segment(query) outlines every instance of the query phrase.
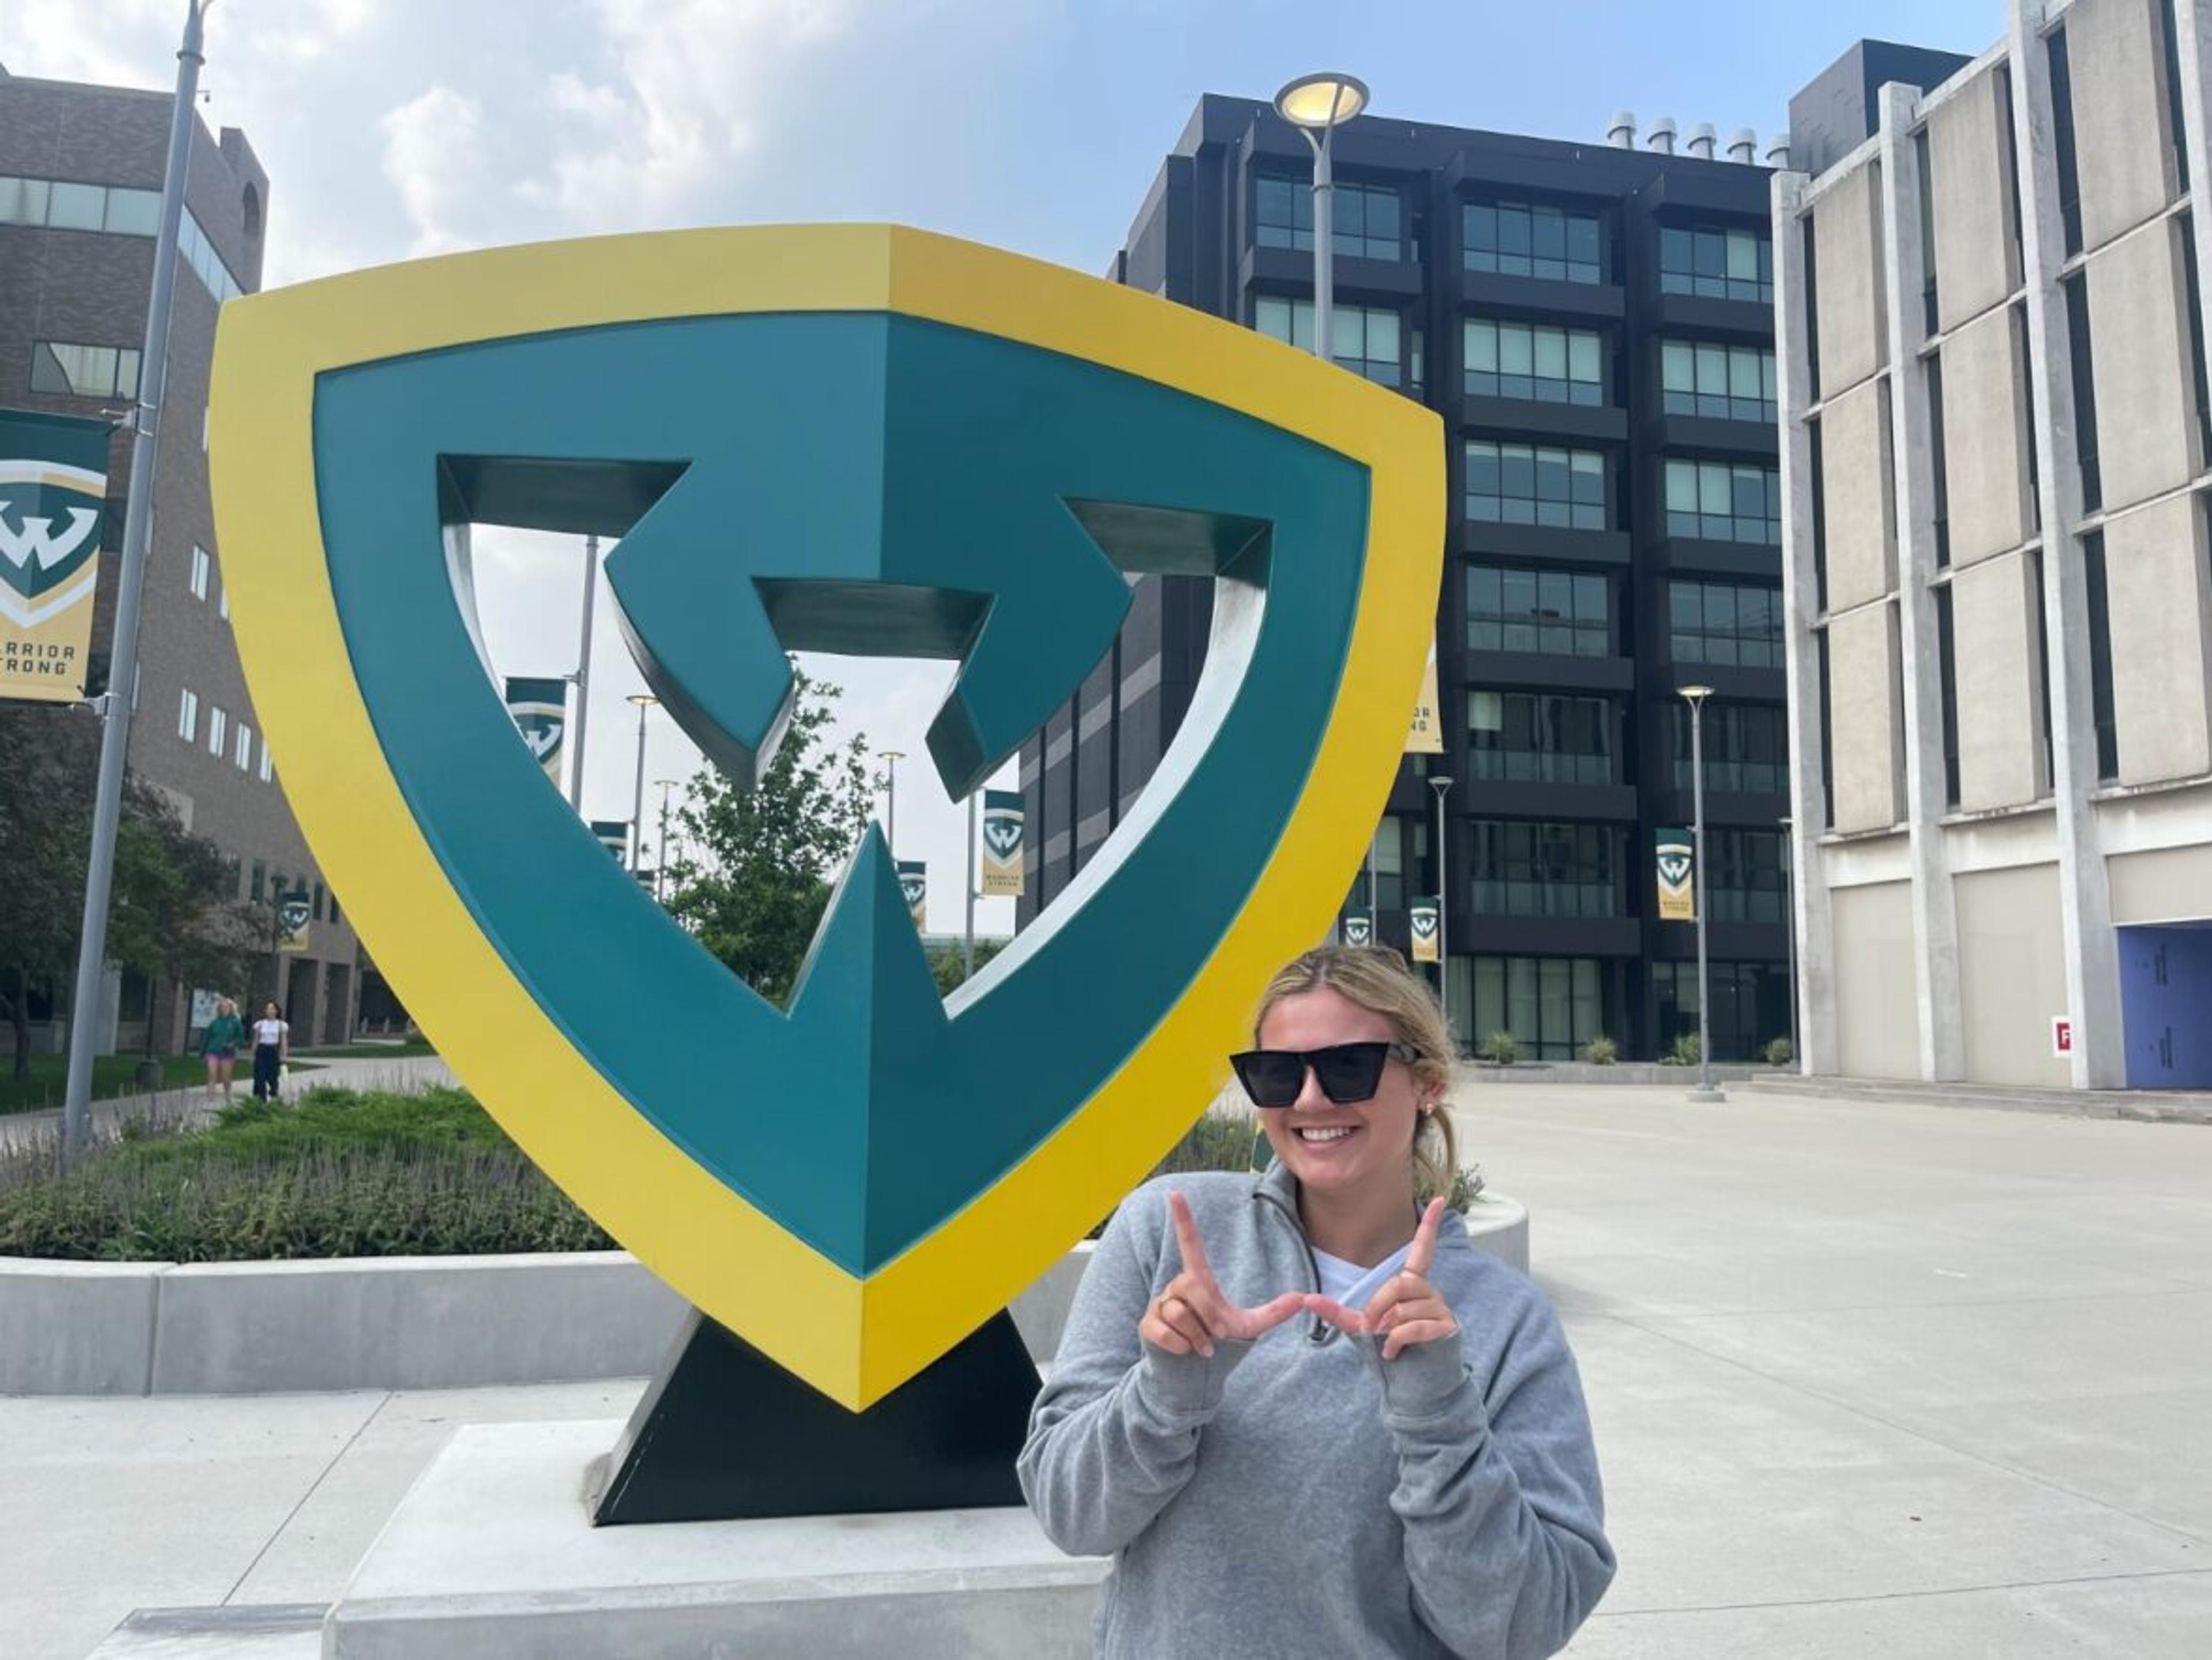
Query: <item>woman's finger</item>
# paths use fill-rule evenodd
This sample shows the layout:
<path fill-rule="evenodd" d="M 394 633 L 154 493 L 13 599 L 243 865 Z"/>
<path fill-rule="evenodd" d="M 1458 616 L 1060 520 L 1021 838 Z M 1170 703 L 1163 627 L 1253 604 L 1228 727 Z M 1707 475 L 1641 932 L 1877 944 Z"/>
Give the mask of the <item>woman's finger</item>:
<path fill-rule="evenodd" d="M 1370 1330 L 1365 1314 L 1350 1308 L 1334 1299 L 1316 1293 L 1305 1293 L 1300 1297 L 1301 1305 L 1307 1310 L 1337 1329 L 1356 1335 Z"/>
<path fill-rule="evenodd" d="M 1364 1310 L 1372 1321 L 1381 1316 L 1395 1307 L 1410 1299 L 1435 1295 L 1427 1280 L 1408 1270 L 1393 1275 L 1382 1284 L 1367 1303 Z"/>
<path fill-rule="evenodd" d="M 1384 1360 L 1395 1359 L 1407 1347 L 1455 1336 L 1459 1329 L 1452 1320 L 1420 1319 L 1405 1321 L 1394 1327 L 1383 1340 L 1382 1354 Z"/>
<path fill-rule="evenodd" d="M 1425 1279 L 1433 1263 L 1441 1220 L 1445 1209 L 1445 1201 L 1441 1196 L 1431 1200 L 1425 1209 L 1405 1262 L 1405 1271 Z"/>
<path fill-rule="evenodd" d="M 1213 1283 L 1213 1276 L 1194 1219 L 1188 1204 L 1179 1191 L 1170 1189 L 1168 1200 L 1183 1270 L 1201 1279 L 1210 1286 Z"/>
<path fill-rule="evenodd" d="M 1300 1293 L 1286 1292 L 1258 1307 L 1231 1310 L 1235 1329 L 1227 1334 L 1243 1341 L 1255 1339 L 1300 1312 L 1305 1306 L 1305 1296 Z"/>
<path fill-rule="evenodd" d="M 1210 1358 L 1214 1352 L 1212 1336 L 1207 1323 L 1192 1306 L 1180 1296 L 1166 1295 L 1156 1305 L 1160 1321 L 1188 1346 L 1188 1349 Z"/>

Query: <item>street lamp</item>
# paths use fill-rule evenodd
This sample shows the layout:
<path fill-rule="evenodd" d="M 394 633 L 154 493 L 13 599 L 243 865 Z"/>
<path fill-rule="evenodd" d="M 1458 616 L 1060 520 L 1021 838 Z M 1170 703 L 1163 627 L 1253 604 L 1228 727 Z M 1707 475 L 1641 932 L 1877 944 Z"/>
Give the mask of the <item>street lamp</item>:
<path fill-rule="evenodd" d="M 1794 828 L 1792 818 L 1784 816 L 1778 820 L 1782 833 L 1780 860 L 1783 879 L 1783 906 L 1789 969 L 1789 1031 L 1793 1064 L 1802 1066 L 1799 1052 L 1797 972 L 1794 910 Z"/>
<path fill-rule="evenodd" d="M 1711 1067 L 1709 972 L 1706 924 L 1709 903 L 1706 885 L 1704 775 L 1702 762 L 1702 710 L 1705 702 L 1712 696 L 1712 688 L 1702 684 L 1680 688 L 1680 694 L 1692 708 L 1692 760 L 1693 797 L 1693 876 L 1698 957 L 1699 1081 L 1689 1098 L 1692 1102 L 1708 1103 L 1725 1100 L 1725 1095 L 1712 1084 Z"/>
<path fill-rule="evenodd" d="M 887 796 L 886 841 L 888 848 L 896 862 L 896 763 L 905 757 L 905 753 L 893 750 L 885 750 L 879 752 L 885 764 L 885 787 Z"/>
<path fill-rule="evenodd" d="M 596 592 L 599 575 L 599 539 L 595 534 L 585 537 L 584 581 L 578 668 L 573 678 L 577 689 L 577 705 L 571 733 L 572 769 L 570 796 L 573 809 L 581 817 L 583 809 L 584 769 L 588 721 L 591 656 Z"/>
<path fill-rule="evenodd" d="M 1322 72 L 1301 76 L 1283 87 L 1273 100 L 1278 114 L 1301 131 L 1314 155 L 1314 170 L 1311 191 L 1314 228 L 1315 353 L 1325 362 L 1332 361 L 1333 264 L 1333 182 L 1331 142 L 1334 129 L 1360 113 L 1369 100 L 1368 88 L 1356 77 L 1336 72 Z"/>
<path fill-rule="evenodd" d="M 653 781 L 662 794 L 659 818 L 659 844 L 656 861 L 654 885 L 654 896 L 657 902 L 663 898 L 665 877 L 668 861 L 669 792 L 680 781 L 672 778 Z"/>
<path fill-rule="evenodd" d="M 642 851 L 642 796 L 645 781 L 646 721 L 647 710 L 660 701 L 648 693 L 628 694 L 627 701 L 638 708 L 638 724 L 632 829 L 631 870 L 634 873 L 640 868 Z"/>
<path fill-rule="evenodd" d="M 1435 794 L 1437 836 L 1438 964 L 1439 992 L 1448 1032 L 1451 1027 L 1451 1006 L 1449 995 L 1449 941 L 1448 918 L 1449 901 L 1447 857 L 1445 795 L 1455 781 L 1449 775 L 1432 775 L 1427 780 Z"/>

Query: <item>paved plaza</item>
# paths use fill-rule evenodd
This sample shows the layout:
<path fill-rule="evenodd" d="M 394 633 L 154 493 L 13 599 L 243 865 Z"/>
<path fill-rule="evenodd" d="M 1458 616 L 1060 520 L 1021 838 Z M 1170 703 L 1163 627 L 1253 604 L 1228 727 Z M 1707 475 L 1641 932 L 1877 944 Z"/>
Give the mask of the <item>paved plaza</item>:
<path fill-rule="evenodd" d="M 1674 1089 L 1555 1085 L 1462 1091 L 1462 1144 L 1497 1187 L 1530 1203 L 1535 1271 L 1565 1313 L 1589 1389 L 1622 1572 L 1571 1652 L 1579 1660 L 2097 1656 L 2201 1660 L 2212 1636 L 2212 1129 L 1975 1109 L 1806 1099 L 1739 1089 L 1724 1106 L 1689 1107 Z M 5 1653 L 28 1660 L 82 1660 L 133 1608 L 289 1604 L 267 1642 L 240 1642 L 238 1655 L 312 1656 L 311 1609 L 334 1598 L 385 1517 L 457 1424 L 623 1414 L 638 1383 L 465 1391 L 210 1399 L 0 1400 L 0 1509 L 14 1518 L 0 1599 Z"/>

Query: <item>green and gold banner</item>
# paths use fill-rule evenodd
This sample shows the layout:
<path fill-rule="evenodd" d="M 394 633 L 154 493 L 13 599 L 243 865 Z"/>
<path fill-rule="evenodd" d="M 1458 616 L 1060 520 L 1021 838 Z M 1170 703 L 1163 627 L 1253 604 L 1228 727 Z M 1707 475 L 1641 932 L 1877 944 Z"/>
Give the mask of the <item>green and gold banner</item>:
<path fill-rule="evenodd" d="M 1442 754 L 1444 748 L 1441 719 L 1437 654 L 1433 640 L 1428 652 L 1419 700 L 1410 721 L 1403 753 Z"/>
<path fill-rule="evenodd" d="M 297 889 L 280 895 L 277 901 L 278 950 L 284 952 L 306 952 L 310 946 L 311 900 L 307 890 Z"/>
<path fill-rule="evenodd" d="M 986 790 L 981 827 L 982 844 L 980 891 L 985 897 L 1018 897 L 1024 891 L 1024 797 L 1019 791 Z"/>
<path fill-rule="evenodd" d="M 1348 947 L 1367 947 L 1375 945 L 1375 916 L 1371 909 L 1358 909 L 1346 911 L 1342 916 L 1340 928 L 1342 943 Z"/>
<path fill-rule="evenodd" d="M 917 930 L 924 928 L 927 899 L 927 872 L 926 860 L 901 860 L 896 862 L 896 876 L 902 892 Z"/>
<path fill-rule="evenodd" d="M 565 741 L 567 681 L 557 678 L 508 678 L 506 682 L 506 704 L 527 746 L 557 788 L 561 781 L 561 762 Z"/>
<path fill-rule="evenodd" d="M 594 836 L 619 864 L 627 862 L 629 826 L 627 821 L 591 821 L 590 827 Z"/>
<path fill-rule="evenodd" d="M 1659 919 L 1671 921 L 1695 921 L 1697 914 L 1694 885 L 1694 839 L 1692 831 L 1680 829 L 1663 829 L 1656 833 L 1656 866 Z"/>
<path fill-rule="evenodd" d="M 0 410 L 0 698 L 71 703 L 84 697 L 106 508 L 109 428 L 101 421 Z"/>
<path fill-rule="evenodd" d="M 1437 897 L 1420 897 L 1411 900 L 1409 913 L 1411 933 L 1412 961 L 1422 963 L 1432 963 L 1439 961 L 1441 907 Z"/>

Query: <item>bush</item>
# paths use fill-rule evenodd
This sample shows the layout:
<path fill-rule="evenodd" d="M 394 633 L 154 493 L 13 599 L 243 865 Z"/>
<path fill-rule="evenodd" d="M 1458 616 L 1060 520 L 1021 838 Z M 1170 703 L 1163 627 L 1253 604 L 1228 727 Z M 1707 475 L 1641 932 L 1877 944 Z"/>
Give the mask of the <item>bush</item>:
<path fill-rule="evenodd" d="M 1477 1051 L 1480 1057 L 1498 1065 L 1511 1065 L 1518 1060 L 1520 1047 L 1517 1038 L 1509 1031 L 1501 1030 L 1490 1034 L 1483 1040 Z"/>
<path fill-rule="evenodd" d="M 204 1130 L 155 1126 L 97 1150 L 66 1175 L 53 1172 L 50 1153 L 27 1151 L 0 1164 L 0 1253 L 74 1260 L 234 1261 L 392 1255 L 442 1255 L 611 1249 L 613 1241 L 523 1156 L 465 1092 L 445 1088 L 412 1096 L 319 1089 L 294 1105 L 248 1101 L 225 1110 Z"/>
<path fill-rule="evenodd" d="M 1608 1037 L 1600 1035 L 1590 1039 L 1583 1047 L 1581 1057 L 1586 1063 L 1600 1066 L 1611 1066 L 1617 1062 L 1619 1056 L 1618 1044 Z"/>
<path fill-rule="evenodd" d="M 1675 1037 L 1668 1053 L 1661 1059 L 1663 1065 L 1686 1067 L 1699 1065 L 1701 1052 L 1700 1039 L 1696 1032 L 1685 1032 Z"/>
<path fill-rule="evenodd" d="M 1777 1037 L 1765 1047 L 1765 1058 L 1771 1067 L 1785 1067 L 1792 1064 L 1795 1059 L 1794 1046 L 1788 1037 Z"/>

